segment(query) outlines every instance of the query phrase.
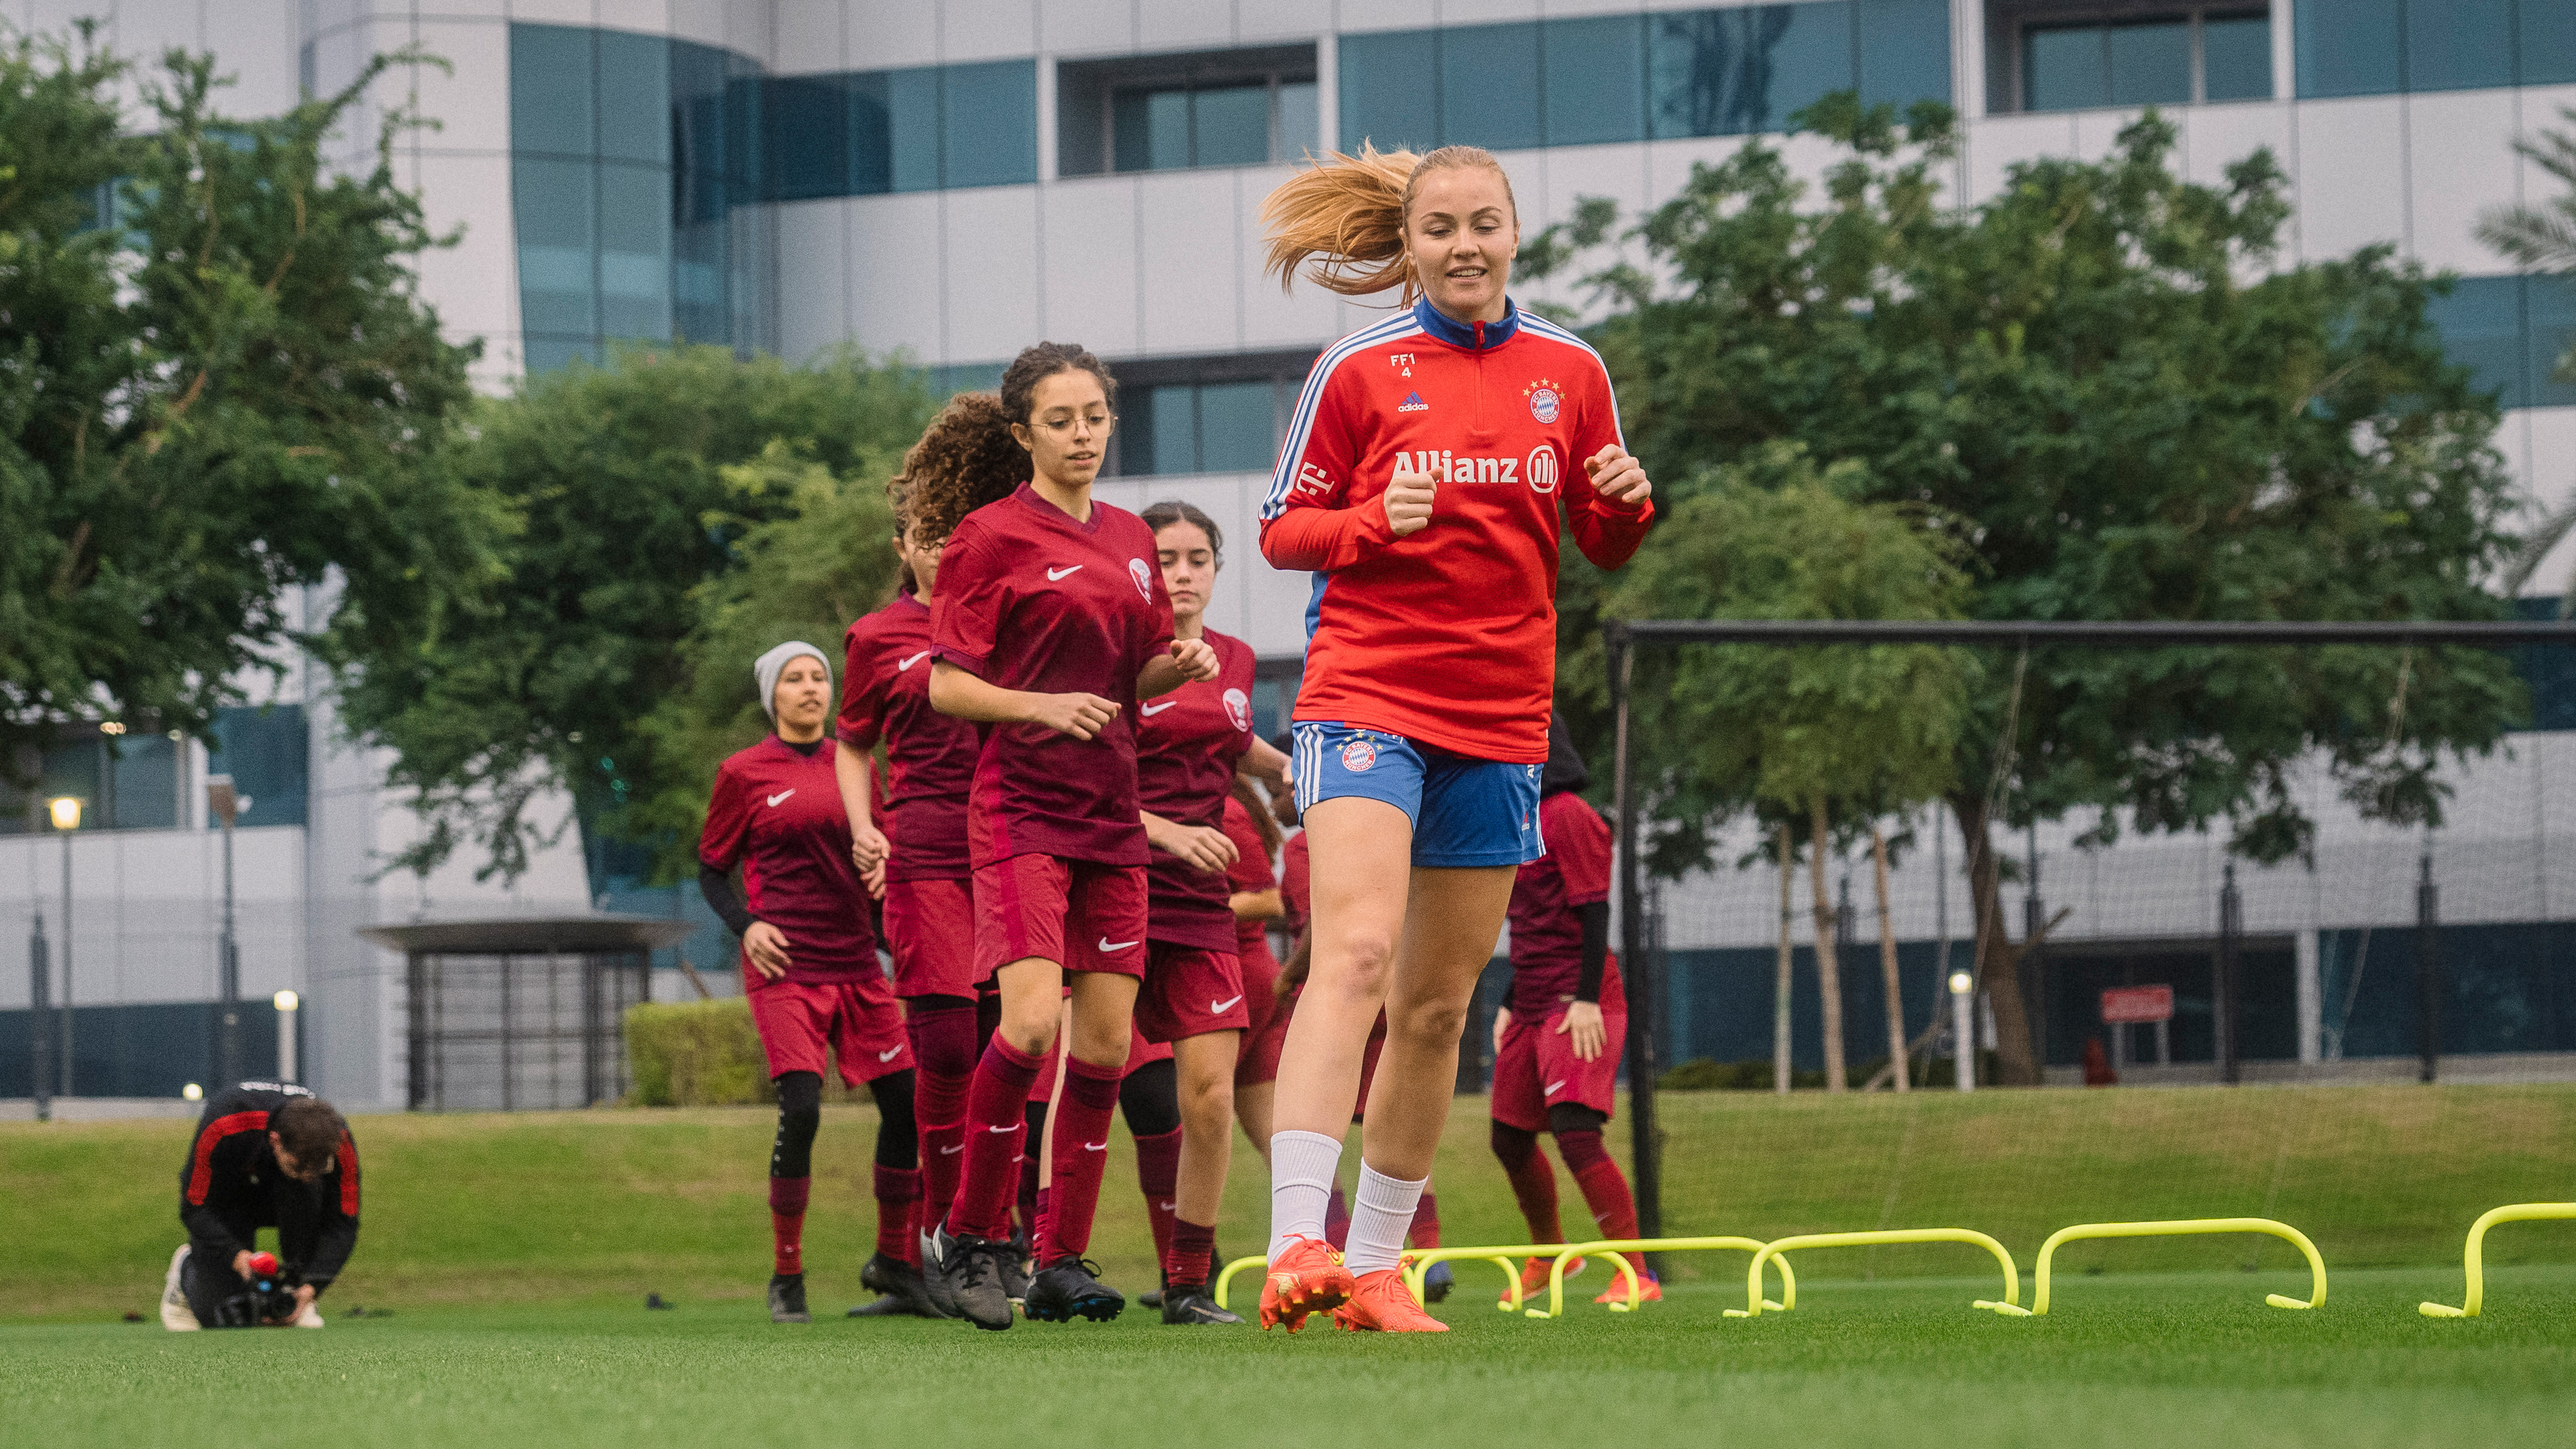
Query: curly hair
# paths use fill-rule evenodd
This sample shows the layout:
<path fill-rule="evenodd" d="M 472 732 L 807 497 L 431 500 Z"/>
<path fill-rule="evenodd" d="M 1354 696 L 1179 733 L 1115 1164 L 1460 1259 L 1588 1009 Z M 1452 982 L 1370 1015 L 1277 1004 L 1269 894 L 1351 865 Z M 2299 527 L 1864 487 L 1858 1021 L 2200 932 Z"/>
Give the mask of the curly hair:
<path fill-rule="evenodd" d="M 1105 363 L 1079 343 L 1042 342 L 1021 351 L 1005 372 L 1000 389 L 1001 402 L 1010 422 L 1026 424 L 1034 417 L 1034 388 L 1046 378 L 1071 370 L 1089 371 L 1100 383 L 1107 403 L 1114 411 L 1118 385 Z"/>
<path fill-rule="evenodd" d="M 1182 500 L 1163 500 L 1150 505 L 1139 515 L 1150 531 L 1158 536 L 1163 529 L 1184 521 L 1200 528 L 1208 539 L 1210 551 L 1221 568 L 1222 561 L 1223 536 L 1219 527 L 1209 515 L 1195 505 Z"/>
<path fill-rule="evenodd" d="M 965 392 L 952 397 L 905 456 L 902 473 L 906 497 L 898 509 L 898 519 L 909 517 L 916 546 L 944 541 L 969 512 L 1009 495 L 1033 474 L 1028 453 L 1012 438 L 1001 398 L 992 392 Z"/>
<path fill-rule="evenodd" d="M 1419 156 L 1409 151 L 1380 152 L 1365 140 L 1358 155 L 1332 152 L 1320 163 L 1296 173 L 1266 197 L 1261 216 L 1269 233 L 1264 270 L 1277 274 L 1287 291 L 1304 263 L 1307 279 L 1345 296 L 1368 296 L 1401 284 L 1403 304 L 1410 306 L 1420 292 L 1403 240 L 1410 212 L 1423 177 L 1439 170 L 1485 168 L 1501 177 L 1516 218 L 1517 210 L 1508 175 L 1492 152 L 1472 146 L 1449 145 Z"/>

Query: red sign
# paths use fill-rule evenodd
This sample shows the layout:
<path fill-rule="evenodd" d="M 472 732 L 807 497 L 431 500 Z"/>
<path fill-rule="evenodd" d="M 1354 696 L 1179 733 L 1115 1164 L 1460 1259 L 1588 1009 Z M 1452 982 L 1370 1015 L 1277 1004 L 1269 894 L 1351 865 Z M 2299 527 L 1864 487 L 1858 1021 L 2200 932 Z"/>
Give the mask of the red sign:
<path fill-rule="evenodd" d="M 2169 984 L 2105 989 L 2101 994 L 2101 1019 L 2107 1024 L 2135 1024 L 2169 1021 L 2173 1015 L 2173 990 Z"/>

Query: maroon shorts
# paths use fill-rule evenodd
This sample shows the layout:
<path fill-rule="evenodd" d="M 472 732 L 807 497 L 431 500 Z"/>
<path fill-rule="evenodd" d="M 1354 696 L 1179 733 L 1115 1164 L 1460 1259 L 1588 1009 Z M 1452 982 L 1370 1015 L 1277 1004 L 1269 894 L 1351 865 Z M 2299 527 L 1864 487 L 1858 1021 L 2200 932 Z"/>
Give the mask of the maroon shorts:
<path fill-rule="evenodd" d="M 1279 999 L 1275 989 L 1279 968 L 1265 942 L 1237 956 L 1250 1018 L 1239 1051 L 1235 1080 L 1237 1088 L 1274 1082 L 1277 1076 L 1279 1057 L 1292 1008 L 1291 1002 Z"/>
<path fill-rule="evenodd" d="M 913 1067 L 901 1006 L 882 977 L 872 975 L 846 984 L 773 980 L 749 992 L 749 1007 L 773 1078 L 794 1071 L 825 1073 L 827 1046 L 836 1057 L 842 1081 L 851 1087 Z"/>
<path fill-rule="evenodd" d="M 1027 1097 L 1032 1104 L 1052 1101 L 1062 1059 L 1063 1033 L 1059 1031 L 1057 1042 L 1048 1052 Z M 1124 1075 L 1131 1075 L 1141 1067 L 1155 1061 L 1168 1060 L 1173 1054 L 1170 1045 L 1148 1041 L 1131 1026 L 1131 1043 L 1124 1070 Z"/>
<path fill-rule="evenodd" d="M 1218 1031 L 1246 1029 L 1249 1023 L 1248 992 L 1235 954 L 1156 941 L 1150 944 L 1149 965 L 1135 1007 L 1136 1027 L 1148 1041 L 1167 1043 Z"/>
<path fill-rule="evenodd" d="M 1496 1055 L 1490 1107 L 1492 1120 L 1530 1132 L 1549 1131 L 1548 1108 L 1568 1102 L 1598 1111 L 1605 1119 L 1613 1113 L 1615 1084 L 1623 1049 L 1627 1014 L 1623 1002 L 1605 991 L 1603 1014 L 1607 1038 L 1602 1052 L 1587 1064 L 1575 1056 L 1570 1033 L 1556 1030 L 1564 1019 L 1563 1008 L 1543 1021 L 1533 1022 L 1516 1015 L 1507 1028 Z"/>
<path fill-rule="evenodd" d="M 887 881 L 883 907 L 885 933 L 896 963 L 895 990 L 904 999 L 938 994 L 970 998 L 975 995 L 975 916 L 971 881 L 963 877 Z"/>
<path fill-rule="evenodd" d="M 977 869 L 974 879 L 974 971 L 977 984 L 990 979 L 999 967 L 1030 957 L 1052 961 L 1068 971 L 1106 972 L 1141 977 L 1146 974 L 1147 877 L 1144 866 L 1119 866 L 1031 853 L 1020 855 Z"/>

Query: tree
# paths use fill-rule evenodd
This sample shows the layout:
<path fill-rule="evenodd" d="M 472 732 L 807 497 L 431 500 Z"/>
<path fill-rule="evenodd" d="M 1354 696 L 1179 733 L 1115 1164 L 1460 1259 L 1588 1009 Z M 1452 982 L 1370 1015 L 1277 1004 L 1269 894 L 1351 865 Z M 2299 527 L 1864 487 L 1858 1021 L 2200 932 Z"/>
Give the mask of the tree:
<path fill-rule="evenodd" d="M 2445 284 L 2380 248 L 2269 272 L 2287 205 L 2267 152 L 2236 162 L 2219 188 L 2182 182 L 2167 165 L 2173 130 L 2153 112 L 2126 128 L 2108 158 L 2025 162 L 1987 202 L 1947 206 L 1935 181 L 1956 149 L 1948 108 L 1918 104 L 1906 121 L 1841 95 L 1801 117 L 1842 149 L 1814 206 L 1775 148 L 1758 141 L 1709 166 L 1633 230 L 1649 265 L 1605 268 L 1591 278 L 1616 310 L 1595 334 L 1621 388 L 1630 443 L 1666 481 L 1794 439 L 1824 462 L 1866 461 L 1867 499 L 1929 505 L 1958 520 L 1975 559 L 1968 614 L 1981 619 L 2487 619 L 2507 606 L 2480 586 L 2507 550 L 2508 479 L 2489 441 L 2497 411 L 2444 356 L 2425 304 Z M 2305 853 L 2315 828 L 2290 790 L 2293 769 L 2317 758 L 2371 818 L 2429 825 L 2441 817 L 2440 761 L 2491 748 L 2526 704 L 2504 661 L 2478 651 L 2144 649 L 2046 652 L 1989 674 L 1959 741 L 1948 800 L 1966 839 L 1979 939 L 2005 1081 L 2036 1081 L 2017 947 L 2004 930 L 1995 826 L 2088 811 L 2087 846 L 2141 833 L 2227 829 L 2230 850 L 2266 863 Z M 1615 213 L 1596 201 L 1529 248 L 1543 267 L 1607 238 Z M 1705 799 L 1679 788 L 1663 797 L 1670 846 L 1694 839 Z M 1569 577 L 1569 629 L 1584 628 L 1584 581 Z M 1576 649 L 1570 682 L 1598 681 L 1597 654 Z"/>
<path fill-rule="evenodd" d="M 407 121 L 388 118 L 372 172 L 333 175 L 320 162 L 321 142 L 387 61 L 381 59 L 343 93 L 264 120 L 223 116 L 211 58 L 170 52 L 132 113 L 118 97 L 134 76 L 83 37 L 79 43 L 22 37 L 0 50 L 0 481 L 0 775 L 24 775 L 23 761 L 63 718 L 148 719 L 152 728 L 204 731 L 250 670 L 277 669 L 290 641 L 343 660 L 367 654 L 394 637 L 430 637 L 489 576 L 492 516 L 432 458 L 452 414 L 467 403 L 470 348 L 449 345 L 417 292 L 410 262 L 435 244 L 415 199 L 394 185 L 389 148 Z M 297 634 L 283 599 L 289 587 L 337 582 L 333 611 L 316 633 Z"/>
<path fill-rule="evenodd" d="M 513 397 L 488 402 L 451 443 L 444 463 L 506 513 L 511 527 L 501 555 L 508 575 L 477 612 L 351 673 L 344 690 L 347 719 L 360 736 L 397 752 L 392 781 L 412 791 L 426 829 L 395 865 L 426 871 L 469 842 L 484 855 L 477 877 L 512 877 L 569 822 L 533 818 L 530 807 L 550 790 L 569 791 L 586 830 L 662 847 L 662 874 L 678 869 L 671 795 L 707 778 L 702 735 L 667 712 L 697 687 L 685 643 L 700 630 L 712 583 L 745 566 L 744 541 L 765 526 L 796 518 L 814 494 L 797 483 L 808 465 L 839 479 L 882 481 L 933 411 L 916 370 L 843 355 L 803 368 L 712 347 L 626 349 L 604 370 L 582 366 L 528 379 Z"/>
<path fill-rule="evenodd" d="M 2526 270 L 2563 275 L 2576 274 L 2576 137 L 2562 131 L 2543 131 L 2539 140 L 2517 140 L 2514 150 L 2570 189 L 2541 204 L 2515 203 L 2492 206 L 2481 211 L 2476 233 L 2480 240 Z M 2576 497 L 2544 512 L 2525 534 L 2498 583 L 2507 596 L 2518 594 L 2546 559 L 2576 528 Z M 2576 379 L 2576 353 L 2555 358 L 2552 376 L 2561 381 Z M 2562 587 L 2561 617 L 2576 611 L 2576 575 Z M 2576 108 L 2561 107 L 2561 119 L 2576 124 Z"/>
<path fill-rule="evenodd" d="M 1705 857 L 1704 830 L 1720 816 L 1745 808 L 1773 817 L 1788 871 L 1787 826 L 1801 817 L 1807 830 L 1828 1091 L 1846 1086 L 1835 908 L 1825 883 L 1840 815 L 1843 832 L 1941 797 L 1951 786 L 1974 666 L 1960 651 L 1893 644 L 1860 648 L 1690 647 L 1640 658 L 1632 687 L 1633 737 L 1672 742 L 1652 757 L 1651 793 L 1694 802 L 1654 842 L 1668 863 Z M 1967 600 L 1966 547 L 1937 516 L 1899 504 L 1854 502 L 1872 490 L 1866 464 L 1850 459 L 1820 471 L 1796 442 L 1774 442 L 1696 478 L 1629 567 L 1608 605 L 1620 616 L 1758 619 L 1939 619 L 1956 617 Z"/>

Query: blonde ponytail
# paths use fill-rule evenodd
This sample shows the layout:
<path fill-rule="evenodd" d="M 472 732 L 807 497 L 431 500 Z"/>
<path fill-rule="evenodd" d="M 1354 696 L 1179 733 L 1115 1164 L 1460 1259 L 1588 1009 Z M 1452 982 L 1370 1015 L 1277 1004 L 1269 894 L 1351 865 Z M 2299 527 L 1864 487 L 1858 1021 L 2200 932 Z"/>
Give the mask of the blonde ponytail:
<path fill-rule="evenodd" d="M 1444 169 L 1484 167 L 1503 177 L 1507 196 L 1511 196 L 1509 178 L 1491 152 L 1470 146 L 1447 146 L 1421 156 L 1409 151 L 1380 152 L 1365 140 L 1357 156 L 1335 152 L 1278 186 L 1263 203 L 1262 216 L 1268 236 L 1264 271 L 1278 275 L 1284 291 L 1290 289 L 1301 265 L 1309 281 L 1346 296 L 1368 296 L 1401 284 L 1403 304 L 1410 305 L 1419 292 L 1404 239 L 1410 209 L 1423 174 Z"/>

